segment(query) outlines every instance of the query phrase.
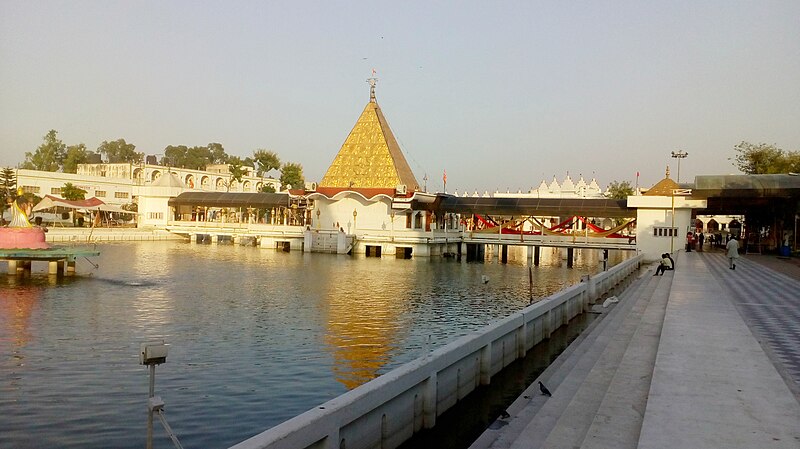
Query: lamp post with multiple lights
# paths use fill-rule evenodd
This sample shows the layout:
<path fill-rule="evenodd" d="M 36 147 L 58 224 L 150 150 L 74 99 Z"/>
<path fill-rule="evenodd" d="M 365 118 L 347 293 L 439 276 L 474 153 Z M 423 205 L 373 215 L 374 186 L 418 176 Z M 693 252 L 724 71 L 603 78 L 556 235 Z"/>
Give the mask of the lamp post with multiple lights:
<path fill-rule="evenodd" d="M 680 150 L 678 151 L 672 151 L 671 153 L 671 157 L 674 158 L 678 159 L 677 168 L 677 178 L 676 182 L 680 183 L 680 163 L 681 159 L 688 157 L 688 153 L 684 151 Z"/>

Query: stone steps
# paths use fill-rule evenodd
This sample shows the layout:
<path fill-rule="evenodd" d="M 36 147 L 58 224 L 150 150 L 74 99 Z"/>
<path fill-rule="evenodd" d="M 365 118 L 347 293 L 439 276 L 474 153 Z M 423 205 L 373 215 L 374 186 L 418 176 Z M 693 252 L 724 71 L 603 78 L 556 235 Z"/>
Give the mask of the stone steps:
<path fill-rule="evenodd" d="M 539 377 L 554 395 L 551 399 L 540 394 L 536 381 L 507 410 L 511 417 L 497 421 L 470 447 L 474 449 L 486 448 L 499 449 L 519 447 L 545 447 L 545 441 L 559 424 L 566 425 L 566 421 L 561 420 L 573 402 L 572 410 L 580 409 L 581 396 L 576 397 L 582 385 L 593 380 L 589 375 L 613 342 L 613 346 L 619 346 L 617 331 L 624 325 L 631 335 L 635 330 L 636 320 L 641 317 L 652 293 L 661 281 L 672 276 L 652 278 L 653 269 L 646 271 L 619 295 L 620 302 L 608 309 L 601 309 L 607 314 L 593 323 Z M 591 426 L 592 420 L 587 418 L 582 426 L 581 440 Z M 595 400 L 594 411 L 598 408 L 603 398 L 602 391 Z M 636 318 L 628 318 L 634 310 Z M 628 346 L 626 342 L 621 351 Z M 610 383 L 610 377 L 605 383 Z"/>
<path fill-rule="evenodd" d="M 578 373 L 577 379 L 583 376 L 583 380 L 577 387 L 569 403 L 562 413 L 542 444 L 531 447 L 562 448 L 571 448 L 580 447 L 593 423 L 596 415 L 626 353 L 631 345 L 634 335 L 639 328 L 652 296 L 665 277 L 651 277 L 632 300 L 632 306 L 627 313 L 619 318 L 619 325 L 605 330 L 607 334 L 608 342 L 587 374 Z M 671 274 L 666 277 L 671 280 Z"/>
<path fill-rule="evenodd" d="M 597 411 L 581 447 L 585 449 L 602 449 L 606 448 L 633 449 L 637 448 L 645 412 L 667 304 L 669 298 L 673 276 L 671 274 L 664 277 L 660 282 L 657 290 L 653 292 L 647 307 Z"/>

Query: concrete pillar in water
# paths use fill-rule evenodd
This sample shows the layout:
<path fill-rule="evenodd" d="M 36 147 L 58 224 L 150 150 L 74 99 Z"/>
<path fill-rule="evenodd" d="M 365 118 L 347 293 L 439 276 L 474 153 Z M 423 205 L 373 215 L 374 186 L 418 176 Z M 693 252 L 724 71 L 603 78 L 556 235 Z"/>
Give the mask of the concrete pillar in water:
<path fill-rule="evenodd" d="M 74 260 L 70 261 L 69 260 L 66 262 L 66 266 L 65 275 L 68 276 L 73 276 L 75 275 L 76 267 L 76 263 Z"/>
<path fill-rule="evenodd" d="M 539 246 L 535 246 L 534 249 L 534 266 L 539 266 L 540 262 L 540 248 Z"/>
<path fill-rule="evenodd" d="M 17 260 L 8 260 L 8 275 L 16 275 L 17 271 Z"/>
<path fill-rule="evenodd" d="M 508 245 L 501 245 L 500 258 L 501 263 L 505 263 L 504 264 L 508 262 Z"/>
<path fill-rule="evenodd" d="M 570 247 L 568 248 L 567 249 L 567 267 L 572 269 L 573 265 L 574 253 L 574 248 Z"/>
<path fill-rule="evenodd" d="M 58 261 L 49 261 L 48 264 L 48 274 L 51 275 L 57 275 L 58 273 Z"/>

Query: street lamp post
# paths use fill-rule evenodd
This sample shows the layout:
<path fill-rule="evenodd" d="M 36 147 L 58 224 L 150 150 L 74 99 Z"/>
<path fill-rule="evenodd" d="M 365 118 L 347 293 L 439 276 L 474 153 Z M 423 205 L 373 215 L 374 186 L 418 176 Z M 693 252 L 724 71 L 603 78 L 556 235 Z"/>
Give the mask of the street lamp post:
<path fill-rule="evenodd" d="M 677 166 L 677 178 L 676 182 L 680 183 L 680 163 L 681 159 L 688 157 L 688 153 L 684 151 L 680 150 L 678 151 L 672 151 L 671 153 L 671 157 L 674 158 L 678 159 Z"/>

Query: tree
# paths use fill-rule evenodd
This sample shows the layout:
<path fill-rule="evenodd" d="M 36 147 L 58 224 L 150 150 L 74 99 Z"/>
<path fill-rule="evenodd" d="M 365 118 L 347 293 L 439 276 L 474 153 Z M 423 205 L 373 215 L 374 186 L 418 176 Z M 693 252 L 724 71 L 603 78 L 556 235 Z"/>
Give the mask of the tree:
<path fill-rule="evenodd" d="M 86 148 L 85 144 L 81 143 L 80 144 L 68 146 L 66 150 L 63 162 L 63 173 L 77 173 L 77 165 L 82 164 L 87 162 L 89 157 L 89 153 Z"/>
<path fill-rule="evenodd" d="M 123 139 L 119 139 L 114 141 L 103 141 L 98 148 L 98 152 L 106 155 L 107 163 L 132 163 L 137 164 L 143 162 L 144 154 L 135 151 L 135 145 L 128 143 Z"/>
<path fill-rule="evenodd" d="M 279 158 L 276 153 L 263 149 L 255 150 L 253 157 L 254 161 L 257 165 L 257 174 L 259 177 L 263 176 L 272 170 L 277 170 L 281 168 L 281 163 Z"/>
<path fill-rule="evenodd" d="M 748 142 L 743 141 L 735 146 L 734 150 L 738 153 L 735 157 L 735 164 L 739 170 L 747 174 L 782 174 L 793 172 L 795 173 L 800 172 L 800 152 L 796 151 L 790 151 L 786 152 L 775 145 L 770 145 L 763 143 L 755 145 Z"/>
<path fill-rule="evenodd" d="M 275 187 L 271 184 L 264 184 L 261 189 L 261 192 L 266 193 L 275 193 L 276 191 Z"/>
<path fill-rule="evenodd" d="M 620 182 L 614 181 L 610 183 L 610 184 L 606 193 L 606 196 L 613 199 L 627 199 L 628 196 L 632 196 L 635 192 L 629 181 L 624 181 Z"/>
<path fill-rule="evenodd" d="M 227 163 L 228 157 L 220 143 L 210 143 L 206 146 L 200 146 L 188 147 L 184 145 L 175 146 L 171 145 L 165 147 L 164 154 L 160 162 L 162 165 L 176 167 L 201 170 L 205 170 L 209 164 Z"/>
<path fill-rule="evenodd" d="M 230 175 L 232 179 L 237 181 L 237 182 L 241 183 L 243 177 L 246 173 L 241 158 L 234 156 L 228 157 L 228 166 Z"/>
<path fill-rule="evenodd" d="M 59 170 L 66 153 L 66 146 L 61 140 L 57 138 L 57 130 L 51 130 L 43 137 L 44 141 L 43 144 L 39 146 L 35 152 L 25 152 L 25 160 L 20 168 L 54 172 Z"/>
<path fill-rule="evenodd" d="M 87 191 L 76 186 L 71 183 L 67 182 L 61 189 L 61 196 L 66 200 L 74 201 L 75 200 L 84 200 L 86 195 Z"/>
<path fill-rule="evenodd" d="M 296 189 L 304 189 L 304 181 L 302 165 L 295 163 L 284 163 L 281 168 L 281 175 L 280 180 L 282 185 L 282 189 L 286 190 L 290 187 Z"/>
<path fill-rule="evenodd" d="M 210 164 L 224 164 L 228 162 L 229 157 L 226 153 L 221 143 L 209 143 L 206 147 L 210 153 Z"/>

